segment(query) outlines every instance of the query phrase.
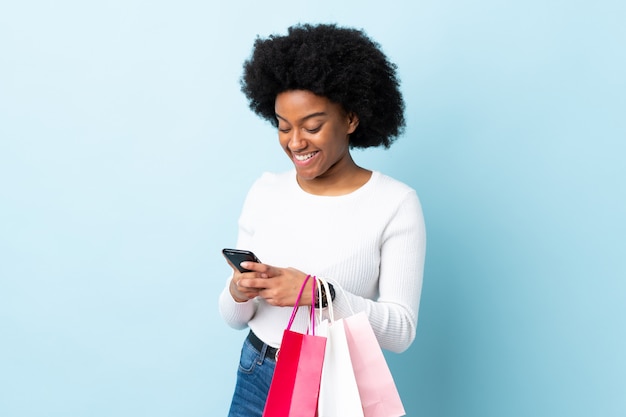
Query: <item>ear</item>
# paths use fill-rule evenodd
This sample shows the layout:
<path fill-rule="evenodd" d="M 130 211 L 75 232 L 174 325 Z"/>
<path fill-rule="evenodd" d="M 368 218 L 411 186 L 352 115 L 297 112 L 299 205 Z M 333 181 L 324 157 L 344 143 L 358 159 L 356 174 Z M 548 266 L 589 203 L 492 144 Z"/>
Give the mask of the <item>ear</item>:
<path fill-rule="evenodd" d="M 348 130 L 347 134 L 351 134 L 355 131 L 359 124 L 359 119 L 356 113 L 352 112 L 351 111 L 348 115 L 348 123 L 349 121 Z"/>

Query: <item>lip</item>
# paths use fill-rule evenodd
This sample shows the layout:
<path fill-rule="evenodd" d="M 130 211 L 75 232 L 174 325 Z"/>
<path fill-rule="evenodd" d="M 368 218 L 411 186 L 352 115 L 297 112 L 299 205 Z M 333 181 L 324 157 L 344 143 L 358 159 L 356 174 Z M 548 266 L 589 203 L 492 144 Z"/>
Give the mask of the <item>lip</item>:
<path fill-rule="evenodd" d="M 313 161 L 317 156 L 319 153 L 319 151 L 313 151 L 311 152 L 305 152 L 293 153 L 292 151 L 292 159 L 294 163 L 295 164 L 301 166 L 307 165 Z"/>

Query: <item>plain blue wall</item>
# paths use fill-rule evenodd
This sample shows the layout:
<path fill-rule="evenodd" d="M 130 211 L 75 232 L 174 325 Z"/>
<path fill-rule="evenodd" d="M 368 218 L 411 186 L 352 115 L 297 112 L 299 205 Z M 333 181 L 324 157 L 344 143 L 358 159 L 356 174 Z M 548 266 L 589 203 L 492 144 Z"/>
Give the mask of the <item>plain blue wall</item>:
<path fill-rule="evenodd" d="M 428 228 L 427 262 L 417 341 L 404 355 L 387 355 L 410 417 L 626 416 L 626 297 L 625 236 L 626 40 L 624 1 L 408 1 L 228 2 L 213 6 L 199 0 L 82 2 L 25 0 L 0 4 L 0 417 L 61 416 L 225 416 L 233 384 L 242 333 L 226 327 L 218 316 L 216 298 L 229 272 L 218 250 L 234 243 L 238 213 L 247 188 L 262 171 L 289 169 L 271 127 L 249 112 L 238 86 L 239 71 L 257 34 L 283 33 L 294 22 L 335 22 L 365 29 L 398 65 L 407 104 L 407 133 L 389 150 L 371 150 L 354 154 L 361 164 L 399 178 L 419 190 Z"/>

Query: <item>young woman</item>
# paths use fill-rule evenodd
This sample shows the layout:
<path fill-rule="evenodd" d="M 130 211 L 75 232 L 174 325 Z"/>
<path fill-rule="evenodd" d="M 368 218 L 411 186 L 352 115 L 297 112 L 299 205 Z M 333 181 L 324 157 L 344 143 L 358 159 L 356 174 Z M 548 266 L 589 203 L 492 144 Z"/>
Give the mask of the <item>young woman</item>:
<path fill-rule="evenodd" d="M 356 312 L 365 311 L 382 348 L 397 352 L 406 350 L 415 338 L 425 252 L 425 230 L 421 208 L 416 192 L 406 185 L 383 174 L 357 165 L 350 154 L 351 148 L 388 147 L 404 128 L 404 105 L 395 70 L 378 45 L 359 30 L 321 24 L 293 26 L 285 36 L 276 35 L 256 40 L 251 57 L 245 63 L 241 86 L 252 110 L 277 127 L 279 143 L 295 168 L 286 173 L 264 173 L 250 189 L 241 212 L 237 247 L 253 251 L 263 263 L 245 262 L 242 266 L 251 271 L 243 273 L 234 268 L 219 299 L 220 313 L 228 325 L 238 329 L 250 328 L 242 349 L 236 385 L 229 416 L 261 416 L 275 365 L 275 356 L 299 290 L 307 275 L 314 275 L 342 288 L 331 292 L 336 317 L 344 317 Z M 304 332 L 308 319 L 307 312 L 300 311 L 292 329 Z M 316 303 L 308 287 L 301 300 L 301 306 Z"/>

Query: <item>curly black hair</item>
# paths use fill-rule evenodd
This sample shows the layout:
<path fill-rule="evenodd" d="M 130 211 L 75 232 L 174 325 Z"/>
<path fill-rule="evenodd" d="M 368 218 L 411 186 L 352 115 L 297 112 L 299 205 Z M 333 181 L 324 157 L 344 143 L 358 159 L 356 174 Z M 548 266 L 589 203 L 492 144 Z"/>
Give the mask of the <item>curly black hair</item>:
<path fill-rule="evenodd" d="M 405 126 L 403 98 L 399 90 L 399 81 L 396 75 L 396 65 L 390 62 L 381 50 L 380 45 L 372 40 L 361 30 L 339 27 L 334 24 L 298 24 L 289 28 L 286 36 L 272 35 L 266 39 L 256 38 L 251 56 L 244 64 L 244 70 L 241 80 L 241 89 L 247 98 L 251 109 L 259 116 L 269 121 L 277 128 L 278 123 L 275 113 L 275 98 L 282 92 L 292 90 L 306 90 L 340 104 L 346 111 L 355 113 L 359 119 L 359 125 L 350 137 L 350 148 L 364 148 L 380 146 L 387 148 L 402 132 Z"/>

